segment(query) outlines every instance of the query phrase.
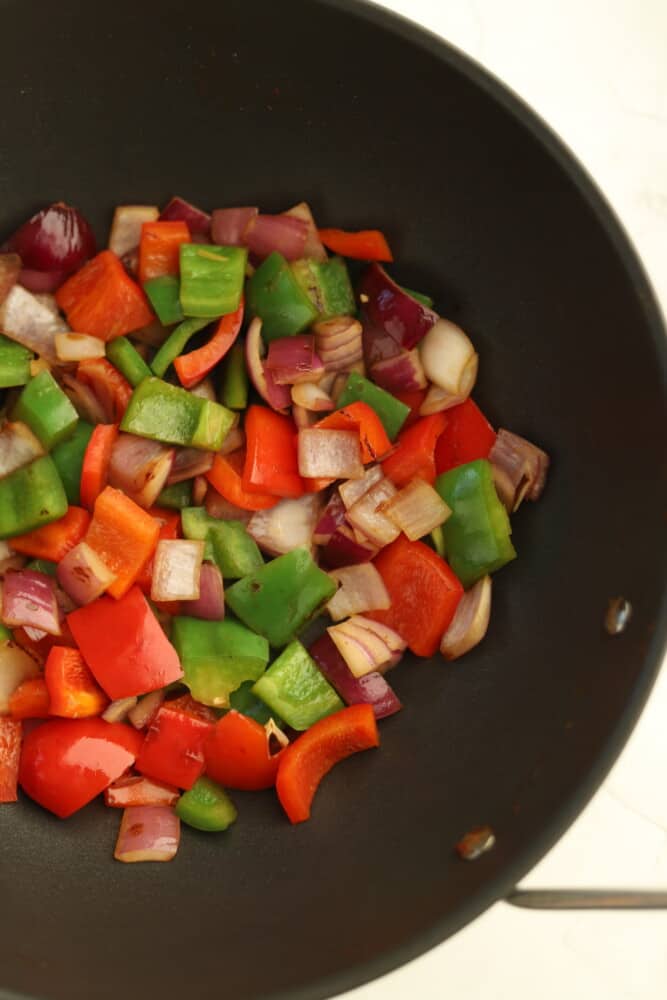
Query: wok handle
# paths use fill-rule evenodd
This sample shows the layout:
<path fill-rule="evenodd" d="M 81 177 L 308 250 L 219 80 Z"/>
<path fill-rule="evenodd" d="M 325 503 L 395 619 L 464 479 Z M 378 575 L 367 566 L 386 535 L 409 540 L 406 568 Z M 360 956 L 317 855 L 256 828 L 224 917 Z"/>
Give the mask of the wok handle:
<path fill-rule="evenodd" d="M 506 901 L 512 905 L 524 908 L 550 910 L 618 910 L 627 909 L 634 910 L 667 909 L 667 891 L 662 890 L 586 889 L 542 889 L 528 890 L 517 887 L 506 897 Z"/>

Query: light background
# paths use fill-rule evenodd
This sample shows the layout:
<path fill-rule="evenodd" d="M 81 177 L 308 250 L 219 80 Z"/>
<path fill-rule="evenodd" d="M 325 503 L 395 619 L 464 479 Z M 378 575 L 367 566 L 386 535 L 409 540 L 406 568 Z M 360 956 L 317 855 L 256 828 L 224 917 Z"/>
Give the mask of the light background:
<path fill-rule="evenodd" d="M 667 313 L 667 0 L 384 0 L 384 5 L 431 29 L 478 61 L 512 88 L 562 137 L 602 188 L 632 238 Z M 667 913 L 544 913 L 518 910 L 500 902 L 446 943 L 388 976 L 345 995 L 345 1000 L 442 1000 L 566 1000 L 665 1000 L 667 996 Z M 607 781 L 569 832 L 523 883 L 529 887 L 667 887 L 667 671 L 665 664 L 640 723 Z M 433 125 L 438 128 L 436 100 Z"/>

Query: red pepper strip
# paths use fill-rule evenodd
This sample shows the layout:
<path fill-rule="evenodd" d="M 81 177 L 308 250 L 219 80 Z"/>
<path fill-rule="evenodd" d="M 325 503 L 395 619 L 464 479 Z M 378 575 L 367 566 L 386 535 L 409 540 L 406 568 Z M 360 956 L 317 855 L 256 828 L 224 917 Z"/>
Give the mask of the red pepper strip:
<path fill-rule="evenodd" d="M 372 707 L 366 703 L 348 707 L 317 722 L 301 735 L 282 752 L 279 764 L 276 787 L 280 802 L 292 823 L 302 822 L 310 818 L 311 804 L 319 783 L 335 764 L 356 752 L 379 746 L 379 735 Z"/>
<path fill-rule="evenodd" d="M 17 791 L 22 732 L 22 723 L 18 720 L 0 716 L 0 803 L 8 803 L 17 801 Z"/>
<path fill-rule="evenodd" d="M 302 481 L 304 486 L 304 492 L 310 494 L 319 492 L 329 487 L 335 480 L 327 478 L 322 478 L 302 477 Z"/>
<path fill-rule="evenodd" d="M 369 405 L 361 401 L 356 401 L 334 412 L 317 422 L 314 426 L 321 429 L 344 430 L 358 430 L 360 438 L 361 456 L 364 465 L 380 459 L 391 451 L 392 443 L 389 439 L 380 418 Z"/>
<path fill-rule="evenodd" d="M 242 325 L 244 313 L 244 301 L 242 297 L 239 308 L 234 312 L 221 317 L 210 340 L 200 348 L 174 359 L 174 367 L 181 383 L 185 388 L 189 389 L 203 379 L 227 353 L 237 338 Z"/>
<path fill-rule="evenodd" d="M 406 485 L 415 478 L 421 478 L 432 486 L 436 478 L 435 455 L 436 443 L 447 425 L 447 416 L 443 413 L 437 413 L 422 418 L 399 434 L 396 450 L 382 464 L 383 473 L 398 487 Z"/>
<path fill-rule="evenodd" d="M 275 412 L 267 407 L 252 405 L 247 412 L 245 422 L 246 444 L 246 456 L 242 484 L 244 490 L 250 493 L 257 492 L 281 497 L 298 498 L 304 494 L 304 486 L 298 472 L 297 431 L 291 419 Z"/>
<path fill-rule="evenodd" d="M 75 646 L 73 639 L 66 621 L 61 623 L 61 636 L 45 635 L 40 639 L 35 640 L 21 627 L 13 629 L 13 640 L 32 657 L 40 665 L 44 664 L 51 649 L 55 646 Z"/>
<path fill-rule="evenodd" d="M 155 507 L 147 512 L 158 522 L 159 528 L 158 541 L 165 540 L 177 540 L 180 536 L 180 514 L 176 511 Z M 150 555 L 137 578 L 136 583 L 145 594 L 150 594 L 151 587 L 154 555 Z"/>
<path fill-rule="evenodd" d="M 216 455 L 212 468 L 206 475 L 206 479 L 217 492 L 230 503 L 242 509 L 250 511 L 266 510 L 275 506 L 279 501 L 280 497 L 256 492 L 248 492 L 244 487 L 242 477 L 245 464 L 245 450 L 239 450 L 227 455 Z"/>
<path fill-rule="evenodd" d="M 49 707 L 50 701 L 46 681 L 41 676 L 24 680 L 9 698 L 9 714 L 15 719 L 24 719 L 28 718 L 35 719 L 47 718 L 50 714 Z"/>
<path fill-rule="evenodd" d="M 152 278 L 168 275 L 178 275 L 180 246 L 191 241 L 190 231 L 184 221 L 158 221 L 143 224 L 139 246 L 139 260 L 138 267 L 139 279 L 142 284 Z"/>
<path fill-rule="evenodd" d="M 29 556 L 36 559 L 42 559 L 54 562 L 58 562 L 85 536 L 90 520 L 89 512 L 78 506 L 70 506 L 66 514 L 58 520 L 26 534 L 12 538 L 10 544 L 15 551 Z"/>
<path fill-rule="evenodd" d="M 136 774 L 122 776 L 104 791 L 105 804 L 110 807 L 123 808 L 134 806 L 174 806 L 180 797 L 180 792 L 176 787 L 152 780 Z"/>
<path fill-rule="evenodd" d="M 77 368 L 77 378 L 82 382 L 90 387 L 110 418 L 110 422 L 120 422 L 126 410 L 133 391 L 131 385 L 117 369 L 105 358 L 89 359 L 80 362 Z"/>
<path fill-rule="evenodd" d="M 142 743 L 142 736 L 130 726 L 120 723 L 108 723 L 99 718 L 84 719 L 58 719 L 46 721 L 27 735 L 24 740 L 19 769 L 19 781 L 24 791 L 42 806 L 62 818 L 66 818 L 91 801 L 132 766 Z"/>
<path fill-rule="evenodd" d="M 283 750 L 273 756 L 269 752 L 269 744 L 265 728 L 253 719 L 232 710 L 220 719 L 208 738 L 205 748 L 206 773 L 216 782 L 225 787 L 249 791 L 254 791 L 272 787 L 275 783 L 279 763 Z"/>
<path fill-rule="evenodd" d="M 372 261 L 390 262 L 394 259 L 386 238 L 380 230 L 367 230 L 352 232 L 334 228 L 318 229 L 319 238 L 324 245 L 336 254 L 349 258 Z"/>
<path fill-rule="evenodd" d="M 108 700 L 98 685 L 79 651 L 73 648 L 54 646 L 49 653 L 45 666 L 44 677 L 49 694 L 51 714 L 68 718 L 85 718 L 101 714 L 108 705 Z"/>
<path fill-rule="evenodd" d="M 440 474 L 460 465 L 479 459 L 487 458 L 496 440 L 496 432 L 470 397 L 462 403 L 446 411 L 448 421 L 447 426 L 437 443 L 435 454 L 436 474 Z"/>
<path fill-rule="evenodd" d="M 439 647 L 442 636 L 450 624 L 463 593 L 463 586 L 450 568 L 435 552 L 422 542 L 408 540 L 402 535 L 392 543 L 383 549 L 373 562 L 382 577 L 392 602 L 389 610 L 368 612 L 367 616 L 389 626 L 399 633 L 415 654 L 427 657 L 433 655 Z"/>
<path fill-rule="evenodd" d="M 80 489 L 80 500 L 89 510 L 93 509 L 96 500 L 106 485 L 112 450 L 118 435 L 118 424 L 98 424 L 94 429 L 87 445 L 82 466 Z"/>
<path fill-rule="evenodd" d="M 416 422 L 420 417 L 420 409 L 427 393 L 426 389 L 415 390 L 400 392 L 393 392 L 392 395 L 401 402 L 408 406 L 411 411 L 403 425 L 403 431 Z"/>
<path fill-rule="evenodd" d="M 106 486 L 95 501 L 93 517 L 85 540 L 115 575 L 115 579 L 107 591 L 116 599 L 126 594 L 141 572 L 148 559 L 153 555 L 159 535 L 159 527 L 156 520 L 119 490 Z"/>
<path fill-rule="evenodd" d="M 150 725 L 143 745 L 136 762 L 137 770 L 151 778 L 185 789 L 191 788 L 204 771 L 204 747 L 214 724 L 170 702 L 162 705 Z"/>
<path fill-rule="evenodd" d="M 105 250 L 88 262 L 59 288 L 55 295 L 58 306 L 66 313 L 69 325 L 73 331 L 92 335 L 106 341 L 133 332 L 149 325 L 154 318 L 144 292 L 128 275 L 119 258 L 111 251 Z"/>

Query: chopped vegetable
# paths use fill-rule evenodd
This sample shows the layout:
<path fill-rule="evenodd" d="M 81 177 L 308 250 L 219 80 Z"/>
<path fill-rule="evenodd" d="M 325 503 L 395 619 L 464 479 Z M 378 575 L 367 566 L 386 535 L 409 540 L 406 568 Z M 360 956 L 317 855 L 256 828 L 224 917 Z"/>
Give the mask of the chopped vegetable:
<path fill-rule="evenodd" d="M 205 746 L 206 773 L 222 786 L 247 791 L 255 791 L 271 787 L 275 784 L 281 752 L 271 754 L 268 736 L 264 725 L 240 712 L 231 710 L 218 721 Z"/>
<path fill-rule="evenodd" d="M 334 430 L 313 428 L 300 430 L 298 436 L 298 470 L 302 477 L 318 477 L 334 479 L 341 478 L 358 478 L 363 476 L 363 466 L 361 461 L 359 435 L 355 430 Z"/>
<path fill-rule="evenodd" d="M 490 619 L 492 582 L 490 576 L 486 575 L 480 579 L 463 595 L 451 622 L 441 641 L 440 650 L 445 659 L 453 660 L 463 655 L 479 643 L 485 636 Z"/>
<path fill-rule="evenodd" d="M 213 557 L 221 572 L 224 579 L 238 579 L 247 575 L 263 565 L 263 561 L 256 543 L 248 534 L 241 522 L 231 520 L 223 521 L 210 516 L 201 508 L 187 508 L 182 511 L 181 518 L 183 533 L 187 539 L 210 542 Z"/>
<path fill-rule="evenodd" d="M 200 594 L 200 575 L 204 552 L 204 543 L 200 541 L 176 540 L 162 540 L 158 542 L 155 554 L 152 575 L 151 600 L 158 601 L 198 600 Z"/>
<path fill-rule="evenodd" d="M 121 423 L 121 430 L 166 443 L 193 447 L 216 452 L 221 446 L 234 421 L 233 414 L 217 403 L 194 396 L 185 390 L 168 384 L 157 378 L 147 378 L 135 389 Z"/>
<path fill-rule="evenodd" d="M 273 556 L 284 554 L 297 547 L 312 548 L 314 530 L 320 515 L 322 503 L 319 494 L 307 494 L 295 500 L 283 499 L 277 505 L 266 511 L 255 512 L 248 522 L 247 532 L 263 551 Z"/>
<path fill-rule="evenodd" d="M 213 621 L 220 621 L 224 619 L 225 612 L 223 578 L 219 568 L 211 562 L 204 562 L 201 567 L 199 582 L 200 586 L 200 593 L 199 598 L 182 603 L 182 607 L 188 616 Z"/>
<path fill-rule="evenodd" d="M 58 306 L 65 312 L 69 324 L 74 331 L 89 334 L 105 341 L 130 333 L 148 325 L 153 317 L 143 292 L 128 275 L 118 257 L 107 249 L 100 253 L 86 264 L 60 287 L 55 295 Z"/>
<path fill-rule="evenodd" d="M 211 469 L 206 476 L 207 480 L 216 491 L 230 503 L 243 510 L 253 511 L 269 509 L 277 504 L 280 498 L 271 494 L 246 490 L 243 480 L 243 473 L 245 469 L 245 451 L 238 451 L 228 455 L 217 455 Z"/>
<path fill-rule="evenodd" d="M 44 676 L 49 696 L 49 710 L 52 715 L 70 718 L 83 718 L 100 715 L 108 704 L 108 700 L 96 682 L 79 651 L 68 647 L 54 646 L 49 653 L 44 670 Z"/>
<path fill-rule="evenodd" d="M 184 822 L 193 828 L 207 832 L 218 832 L 226 830 L 237 818 L 237 811 L 224 789 L 208 778 L 202 777 L 187 791 L 181 796 L 175 808 L 176 815 Z"/>
<path fill-rule="evenodd" d="M 90 359 L 79 363 L 77 370 L 77 377 L 80 382 L 91 388 L 94 396 L 99 401 L 106 416 L 104 422 L 111 423 L 118 422 L 124 414 L 132 395 L 132 386 L 107 359 Z"/>
<path fill-rule="evenodd" d="M 186 388 L 191 388 L 203 379 L 227 353 L 234 343 L 241 329 L 244 313 L 244 304 L 242 299 L 236 310 L 221 317 L 211 338 L 203 347 L 175 359 L 174 365 L 181 384 Z"/>
<path fill-rule="evenodd" d="M 370 704 L 376 719 L 385 718 L 401 710 L 402 705 L 382 674 L 376 671 L 367 673 L 360 677 L 355 677 L 328 634 L 324 633 L 316 642 L 311 645 L 309 651 L 321 671 L 346 704 Z"/>
<path fill-rule="evenodd" d="M 18 797 L 17 789 L 22 735 L 22 725 L 19 720 L 0 717 L 0 804 L 8 803 L 17 801 Z"/>
<path fill-rule="evenodd" d="M 125 492 L 135 503 L 146 509 L 153 506 L 167 482 L 174 459 L 174 450 L 154 441 L 129 434 L 120 434 L 113 441 L 107 476 L 110 485 Z M 84 472 L 87 465 L 84 460 Z"/>
<path fill-rule="evenodd" d="M 364 230 L 356 232 L 347 232 L 341 229 L 329 229 L 318 229 L 319 238 L 326 247 L 336 253 L 346 257 L 369 261 L 393 262 L 393 257 L 386 238 L 383 233 L 378 230 Z"/>
<path fill-rule="evenodd" d="M 377 671 L 381 672 L 396 664 L 401 657 L 407 643 L 391 628 L 359 615 L 355 615 L 349 619 L 328 628 L 327 633 L 333 641 L 354 677 L 358 678 Z"/>
<path fill-rule="evenodd" d="M 204 767 L 204 748 L 214 724 L 207 710 L 197 709 L 195 703 L 184 703 L 179 699 L 174 702 L 167 702 L 162 705 L 150 724 L 136 761 L 137 770 L 151 778 L 185 789 L 190 789 L 202 775 Z"/>
<path fill-rule="evenodd" d="M 12 412 L 13 419 L 24 422 L 33 431 L 47 451 L 71 434 L 78 420 L 78 415 L 71 402 L 56 382 L 50 372 L 45 370 L 30 380 L 23 390 Z"/>
<path fill-rule="evenodd" d="M 211 216 L 201 209 L 180 197 L 174 196 L 168 203 L 159 215 L 160 221 L 181 221 L 186 223 L 190 233 L 204 237 L 208 237 L 211 226 Z"/>
<path fill-rule="evenodd" d="M 539 498 L 544 488 L 549 462 L 548 454 L 525 439 L 501 428 L 487 457 L 492 465 L 494 482 L 500 498 L 510 513 L 516 512 L 524 498 L 534 501 Z"/>
<path fill-rule="evenodd" d="M 240 207 L 236 208 L 217 209 L 213 211 L 211 221 L 211 236 L 214 243 L 225 246 L 244 246 L 246 233 L 251 223 L 258 213 L 258 207 Z"/>
<path fill-rule="evenodd" d="M 282 653 L 255 684 L 252 690 L 259 697 L 291 727 L 299 731 L 307 729 L 320 719 L 340 709 L 343 704 L 339 697 L 320 672 L 311 656 L 298 640 L 294 640 Z"/>
<path fill-rule="evenodd" d="M 428 383 L 418 348 L 410 351 L 404 351 L 397 355 L 375 362 L 371 369 L 371 375 L 374 382 L 382 388 L 391 393 L 412 392 L 425 389 Z"/>
<path fill-rule="evenodd" d="M 124 810 L 113 858 L 119 861 L 129 863 L 152 861 L 157 862 L 171 861 L 176 855 L 180 840 L 180 821 L 171 808 L 160 806 L 130 806 Z"/>
<path fill-rule="evenodd" d="M 122 205 L 115 208 L 109 239 L 108 248 L 119 257 L 123 257 L 127 253 L 134 250 L 138 247 L 141 236 L 143 224 L 157 221 L 160 212 L 156 206 L 134 205 Z"/>
<path fill-rule="evenodd" d="M 373 409 L 380 419 L 390 440 L 394 441 L 409 413 L 409 408 L 394 397 L 356 372 L 350 372 L 344 390 L 338 399 L 337 406 L 339 410 L 357 401 L 365 402 Z"/>
<path fill-rule="evenodd" d="M 364 465 L 382 458 L 392 450 L 391 442 L 387 436 L 382 421 L 373 408 L 364 402 L 358 401 L 351 403 L 318 421 L 316 427 L 320 429 L 336 429 L 340 430 L 355 429 L 359 436 L 361 451 L 361 459 Z"/>
<path fill-rule="evenodd" d="M 347 519 L 352 526 L 361 532 L 367 540 L 378 546 L 384 546 L 389 544 L 399 535 L 400 530 L 392 520 L 385 515 L 384 509 L 397 495 L 396 489 L 388 479 L 383 478 L 360 497 L 348 510 Z"/>
<path fill-rule="evenodd" d="M 310 325 L 317 317 L 318 311 L 297 281 L 285 257 L 277 252 L 272 252 L 255 272 L 248 283 L 247 299 L 250 312 L 255 316 L 261 318 L 263 325 L 262 330 L 265 341 L 300 333 Z"/>
<path fill-rule="evenodd" d="M 49 456 L 43 456 L 0 479 L 0 538 L 8 538 L 27 533 L 62 517 L 67 511 L 67 499 L 55 465 Z"/>
<path fill-rule="evenodd" d="M 243 345 L 234 343 L 225 357 L 221 395 L 222 404 L 233 410 L 243 410 L 247 407 L 248 395 L 248 386 L 249 380 L 245 365 L 245 355 Z"/>
<path fill-rule="evenodd" d="M 0 388 L 24 386 L 30 380 L 30 363 L 33 357 L 32 351 L 0 334 Z"/>
<path fill-rule="evenodd" d="M 77 505 L 81 502 L 80 493 L 80 485 L 82 470 L 86 449 L 94 430 L 93 426 L 80 419 L 69 438 L 56 445 L 50 454 L 62 482 L 69 504 Z"/>
<path fill-rule="evenodd" d="M 269 659 L 269 652 L 267 640 L 238 622 L 227 619 L 223 621 L 210 621 L 189 617 L 175 617 L 173 624 L 173 641 L 184 671 L 183 680 L 195 698 L 203 704 L 218 707 L 228 707 L 229 695 L 245 681 L 258 679 L 264 671 Z"/>
<path fill-rule="evenodd" d="M 57 568 L 57 575 L 58 583 L 73 601 L 79 605 L 89 604 L 104 593 L 115 579 L 115 575 L 90 546 L 82 540 L 63 557 Z"/>
<path fill-rule="evenodd" d="M 67 331 L 69 327 L 46 304 L 17 284 L 11 290 L 0 306 L 0 329 L 6 337 L 33 351 L 50 363 L 56 363 L 55 338 L 56 334 Z"/>
<path fill-rule="evenodd" d="M 139 245 L 139 279 L 142 284 L 150 280 L 167 275 L 177 275 L 179 271 L 179 254 L 181 245 L 190 243 L 190 232 L 184 221 L 157 221 L 143 223 Z"/>
<path fill-rule="evenodd" d="M 90 225 L 77 209 L 62 202 L 57 202 L 39 211 L 20 227 L 7 241 L 9 249 L 20 256 L 24 267 L 45 272 L 59 271 L 62 275 L 61 280 L 69 273 L 78 268 L 95 253 L 95 239 Z"/>
<path fill-rule="evenodd" d="M 327 604 L 327 610 L 334 621 L 340 621 L 344 618 L 371 610 L 381 610 L 389 608 L 391 601 L 383 581 L 376 568 L 370 563 L 364 563 L 333 570 L 329 574 L 340 587 Z"/>
<path fill-rule="evenodd" d="M 108 591 L 114 597 L 119 598 L 126 594 L 139 575 L 144 564 L 153 553 L 157 542 L 159 527 L 156 521 L 140 507 L 118 490 L 107 485 L 95 502 L 93 517 L 85 539 L 88 544 L 116 576 Z"/>
<path fill-rule="evenodd" d="M 443 412 L 420 418 L 400 433 L 395 451 L 383 461 L 382 468 L 385 475 L 398 487 L 405 486 L 415 478 L 419 478 L 432 486 L 436 476 L 436 449 L 448 423 L 448 417 Z"/>
<path fill-rule="evenodd" d="M 48 718 L 50 714 L 50 703 L 48 689 L 42 676 L 30 677 L 19 684 L 10 696 L 8 708 L 12 719 L 35 719 Z"/>
<path fill-rule="evenodd" d="M 105 805 L 114 808 L 124 808 L 132 806 L 174 806 L 180 797 L 178 788 L 135 774 L 129 774 L 123 776 L 109 786 L 104 793 Z"/>
<path fill-rule="evenodd" d="M 80 495 L 81 501 L 89 510 L 93 509 L 95 502 L 107 483 L 108 475 L 114 447 L 118 436 L 118 428 L 116 424 L 98 424 L 94 429 L 88 441 L 83 458 L 80 480 Z"/>
<path fill-rule="evenodd" d="M 250 252 L 257 257 L 262 258 L 275 251 L 279 252 L 288 260 L 295 260 L 303 256 L 308 230 L 308 226 L 302 219 L 285 214 L 281 215 L 270 215 L 256 214 L 251 218 L 244 235 L 244 240 Z"/>
<path fill-rule="evenodd" d="M 180 266 L 181 282 L 180 295 L 183 311 L 186 316 L 213 319 L 236 311 L 239 307 L 243 291 L 243 283 L 248 252 L 240 248 L 211 245 L 183 244 L 180 250 Z"/>
<path fill-rule="evenodd" d="M 296 498 L 302 495 L 304 491 L 298 468 L 297 432 L 291 420 L 265 407 L 253 405 L 246 412 L 246 453 L 242 487 L 249 492 L 267 493 L 275 496 Z"/>
<path fill-rule="evenodd" d="M 415 541 L 430 533 L 445 522 L 451 514 L 451 510 L 441 498 L 434 488 L 420 478 L 416 478 L 403 488 L 384 505 L 383 511 L 408 539 Z"/>
<path fill-rule="evenodd" d="M 151 370 L 131 342 L 125 337 L 118 337 L 106 344 L 106 355 L 108 359 L 134 389 L 143 379 L 151 375 Z"/>

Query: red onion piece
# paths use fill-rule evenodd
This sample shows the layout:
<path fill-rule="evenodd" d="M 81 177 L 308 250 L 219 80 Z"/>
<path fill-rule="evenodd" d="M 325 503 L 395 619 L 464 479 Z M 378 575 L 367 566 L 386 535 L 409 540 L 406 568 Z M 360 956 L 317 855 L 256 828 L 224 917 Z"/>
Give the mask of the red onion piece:
<path fill-rule="evenodd" d="M 200 577 L 204 551 L 204 542 L 184 539 L 163 539 L 158 542 L 155 553 L 152 572 L 151 599 L 155 601 L 186 601 L 197 600 L 200 596 Z"/>
<path fill-rule="evenodd" d="M 58 582 L 67 595 L 79 605 L 85 605 L 100 597 L 115 579 L 115 575 L 97 554 L 85 541 L 81 541 L 71 549 L 58 565 L 56 573 Z"/>
<path fill-rule="evenodd" d="M 55 580 L 45 574 L 29 570 L 20 570 L 8 573 L 4 578 L 2 616 L 4 624 L 10 627 L 30 626 L 52 635 L 61 635 L 60 614 L 56 594 Z"/>
<path fill-rule="evenodd" d="M 549 463 L 549 456 L 544 451 L 525 439 L 504 429 L 499 429 L 493 448 L 488 456 L 492 466 L 496 488 L 500 498 L 510 512 L 516 511 L 524 498 L 536 501 L 544 490 Z"/>
<path fill-rule="evenodd" d="M 14 233 L 8 242 L 8 248 L 21 256 L 24 267 L 41 271 L 62 271 L 68 274 L 82 266 L 96 251 L 95 239 L 90 225 L 76 208 L 57 202 L 37 213 Z"/>
<path fill-rule="evenodd" d="M 144 776 L 135 774 L 126 774 L 111 784 L 104 792 L 105 805 L 114 808 L 122 808 L 142 806 L 174 806 L 181 795 L 178 788 Z"/>
<path fill-rule="evenodd" d="M 372 380 L 378 385 L 391 393 L 416 391 L 426 387 L 427 381 L 418 349 L 413 349 L 402 353 L 391 358 L 376 362 L 372 367 L 370 372 Z"/>
<path fill-rule="evenodd" d="M 213 466 L 214 453 L 191 448 L 176 448 L 172 464 L 167 480 L 167 486 L 205 474 Z"/>
<path fill-rule="evenodd" d="M 308 230 L 307 224 L 301 219 L 285 215 L 268 215 L 258 214 L 252 220 L 245 234 L 245 242 L 250 252 L 259 258 L 263 258 L 275 251 L 280 253 L 289 261 L 295 260 L 304 256 L 304 251 Z"/>
<path fill-rule="evenodd" d="M 209 485 L 205 500 L 205 507 L 208 514 L 213 517 L 223 520 L 238 520 L 246 523 L 252 518 L 252 512 L 237 507 L 228 501 Z"/>
<path fill-rule="evenodd" d="M 365 272 L 360 287 L 360 298 L 362 303 L 364 322 L 364 350 L 367 364 L 370 368 L 375 362 L 398 353 L 386 339 L 390 338 L 399 348 L 410 350 L 415 347 L 438 319 L 437 314 L 413 298 L 396 283 L 379 264 L 374 263 Z"/>
<path fill-rule="evenodd" d="M 289 407 L 291 400 L 289 388 L 276 385 L 270 373 L 266 370 L 262 360 L 264 348 L 261 336 L 262 322 L 258 316 L 251 321 L 246 338 L 245 347 L 246 365 L 251 382 L 262 399 L 279 412 L 283 412 Z"/>
<path fill-rule="evenodd" d="M 157 221 L 160 212 L 156 206 L 138 205 L 120 205 L 115 208 L 109 239 L 108 248 L 120 258 L 135 251 L 140 241 L 143 224 Z"/>
<path fill-rule="evenodd" d="M 127 718 L 130 710 L 136 706 L 138 700 L 136 696 L 132 696 L 112 701 L 101 715 L 104 721 L 112 723 L 121 722 Z"/>
<path fill-rule="evenodd" d="M 184 602 L 182 613 L 189 616 L 212 621 L 222 621 L 225 615 L 224 589 L 222 575 L 219 569 L 214 563 L 204 562 L 201 567 L 199 582 L 200 588 L 200 595 L 198 599 Z"/>
<path fill-rule="evenodd" d="M 52 364 L 57 362 L 54 337 L 57 333 L 70 331 L 68 325 L 48 307 L 20 285 L 14 285 L 0 308 L 0 329 L 8 337 L 33 351 Z"/>
<path fill-rule="evenodd" d="M 401 703 L 382 674 L 378 672 L 371 672 L 358 679 L 354 676 L 329 635 L 325 633 L 309 647 L 309 652 L 326 678 L 346 704 L 350 705 L 364 703 L 371 704 L 376 718 L 380 719 L 393 715 L 402 708 Z"/>
<path fill-rule="evenodd" d="M 335 430 L 312 428 L 298 431 L 298 457 L 299 475 L 308 478 L 348 479 L 363 477 L 364 469 L 361 459 L 359 435 L 357 431 Z"/>
<path fill-rule="evenodd" d="M 267 400 L 272 408 L 280 412 L 284 412 L 290 405 L 292 399 L 289 386 L 279 384 L 276 380 L 273 372 L 267 368 L 265 363 L 263 363 L 263 370 L 267 396 Z"/>
<path fill-rule="evenodd" d="M 126 808 L 122 818 L 114 855 L 117 860 L 127 863 L 147 861 L 163 862 L 172 860 L 177 852 L 180 839 L 180 821 L 171 807 L 161 806 L 132 806 Z"/>
<path fill-rule="evenodd" d="M 368 562 L 332 570 L 329 575 L 341 586 L 327 604 L 327 609 L 333 621 L 337 622 L 351 615 L 356 615 L 367 611 L 386 610 L 391 606 L 391 599 L 381 576 L 373 564 Z"/>
<path fill-rule="evenodd" d="M 299 546 L 312 549 L 314 528 L 319 518 L 322 507 L 322 502 L 318 494 L 307 494 L 296 500 L 288 499 L 282 500 L 271 509 L 255 512 L 248 523 L 247 532 L 264 552 L 274 556 L 284 554 Z"/>
<path fill-rule="evenodd" d="M 161 689 L 149 693 L 140 698 L 137 704 L 128 714 L 129 720 L 136 729 L 142 729 L 148 726 L 156 715 L 166 696 L 166 689 Z"/>
<path fill-rule="evenodd" d="M 41 444 L 27 425 L 21 422 L 14 422 L 6 421 L 0 425 L 0 479 L 8 475 L 46 453 Z"/>
<path fill-rule="evenodd" d="M 272 341 L 269 346 L 268 355 L 264 364 L 265 369 L 270 371 L 276 383 L 280 385 L 287 385 L 305 381 L 309 382 L 316 381 L 324 374 L 324 366 L 315 352 L 315 336 L 310 334 L 285 337 Z"/>
<path fill-rule="evenodd" d="M 10 253 L 0 253 L 0 306 L 7 296 L 18 280 L 22 264 L 20 257 L 16 254 Z"/>
<path fill-rule="evenodd" d="M 333 494 L 328 502 L 317 523 L 313 535 L 313 540 L 316 545 L 326 545 L 330 540 L 335 531 L 345 523 L 346 508 L 337 489 Z"/>
<path fill-rule="evenodd" d="M 258 207 L 240 207 L 236 208 L 218 209 L 213 211 L 211 225 L 211 237 L 213 243 L 224 246 L 244 246 L 246 233 L 252 221 L 258 214 Z"/>
<path fill-rule="evenodd" d="M 369 561 L 377 553 L 377 549 L 360 543 L 355 537 L 351 529 L 347 525 L 343 525 L 334 532 L 329 541 L 320 551 L 320 557 L 323 564 L 327 567 L 333 569 Z"/>
<path fill-rule="evenodd" d="M 198 235 L 208 238 L 211 230 L 211 215 L 198 208 L 180 197 L 175 196 L 168 203 L 159 215 L 159 221 L 182 221 L 186 223 L 191 234 Z"/>
<path fill-rule="evenodd" d="M 147 509 L 154 505 L 160 493 L 166 485 L 174 459 L 174 449 L 157 442 L 131 434 L 121 433 L 114 444 L 108 474 L 108 482 L 113 486 L 124 491 L 134 502 Z"/>
<path fill-rule="evenodd" d="M 64 374 L 61 380 L 63 389 L 81 418 L 95 424 L 100 423 L 112 423 L 114 419 L 113 411 L 108 413 L 91 388 L 72 375 Z"/>
<path fill-rule="evenodd" d="M 285 212 L 284 215 L 302 220 L 307 226 L 307 233 L 302 256 L 305 258 L 323 262 L 329 259 L 327 253 L 320 239 L 313 215 L 309 205 L 305 202 L 300 202 Z"/>
<path fill-rule="evenodd" d="M 37 294 L 41 294 L 52 293 L 57 290 L 64 281 L 68 275 L 67 271 L 60 270 L 52 271 L 41 271 L 33 269 L 23 268 L 20 273 L 18 279 L 19 284 L 31 292 Z"/>

